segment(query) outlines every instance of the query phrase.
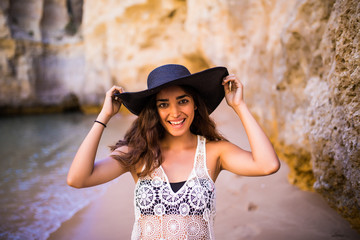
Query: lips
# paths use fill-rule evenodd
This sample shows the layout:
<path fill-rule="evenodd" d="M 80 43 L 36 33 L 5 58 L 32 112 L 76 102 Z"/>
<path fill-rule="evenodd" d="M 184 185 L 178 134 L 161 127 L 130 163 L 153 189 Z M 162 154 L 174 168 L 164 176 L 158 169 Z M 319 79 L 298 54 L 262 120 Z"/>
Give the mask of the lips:
<path fill-rule="evenodd" d="M 176 121 L 167 121 L 173 126 L 178 126 L 182 125 L 185 121 L 185 117 L 184 119 Z"/>

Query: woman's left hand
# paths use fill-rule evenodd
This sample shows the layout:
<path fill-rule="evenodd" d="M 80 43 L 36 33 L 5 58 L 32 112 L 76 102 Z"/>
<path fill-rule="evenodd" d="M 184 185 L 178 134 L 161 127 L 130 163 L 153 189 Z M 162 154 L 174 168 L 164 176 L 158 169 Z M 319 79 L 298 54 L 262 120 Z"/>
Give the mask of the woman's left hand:
<path fill-rule="evenodd" d="M 224 78 L 222 84 L 224 85 L 225 97 L 226 100 L 228 105 L 234 108 L 235 107 L 240 105 L 244 102 L 243 97 L 243 86 L 241 82 L 237 78 L 234 74 L 230 74 Z"/>
<path fill-rule="evenodd" d="M 119 93 L 123 93 L 124 91 L 122 87 L 118 86 L 114 86 L 106 92 L 106 94 L 102 110 L 100 112 L 97 119 L 98 120 L 106 124 L 115 114 L 119 111 L 122 104 L 121 100 L 114 96 L 114 94 Z"/>

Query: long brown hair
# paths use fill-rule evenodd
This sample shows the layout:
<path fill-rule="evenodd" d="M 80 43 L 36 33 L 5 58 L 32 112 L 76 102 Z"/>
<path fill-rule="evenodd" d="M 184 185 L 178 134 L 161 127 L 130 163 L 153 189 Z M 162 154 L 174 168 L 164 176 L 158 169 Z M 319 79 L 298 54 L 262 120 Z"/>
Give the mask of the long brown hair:
<path fill-rule="evenodd" d="M 111 156 L 117 160 L 129 171 L 135 171 L 138 165 L 144 166 L 138 176 L 141 177 L 146 176 L 161 165 L 163 160 L 161 155 L 160 142 L 164 136 L 166 131 L 161 124 L 160 121 L 156 106 L 156 95 L 152 95 L 146 105 L 139 115 L 137 119 L 134 121 L 122 140 L 118 141 L 115 146 L 110 146 L 111 150 L 113 151 L 120 147 L 125 145 L 128 146 L 129 152 Z M 212 141 L 227 140 L 217 131 L 215 123 L 209 116 L 206 105 L 195 89 L 188 86 L 180 86 L 185 92 L 193 97 L 196 108 L 197 107 L 193 121 L 190 127 L 190 131 L 194 134 L 204 136 L 207 140 Z"/>

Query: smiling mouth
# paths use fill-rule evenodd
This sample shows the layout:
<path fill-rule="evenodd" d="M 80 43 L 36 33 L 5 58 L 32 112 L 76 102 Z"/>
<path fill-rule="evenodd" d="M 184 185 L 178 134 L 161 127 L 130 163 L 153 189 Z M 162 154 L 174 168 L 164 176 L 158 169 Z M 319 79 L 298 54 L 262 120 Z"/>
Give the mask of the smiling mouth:
<path fill-rule="evenodd" d="M 185 122 L 185 119 L 178 121 L 168 121 L 170 124 L 174 126 L 178 126 Z"/>

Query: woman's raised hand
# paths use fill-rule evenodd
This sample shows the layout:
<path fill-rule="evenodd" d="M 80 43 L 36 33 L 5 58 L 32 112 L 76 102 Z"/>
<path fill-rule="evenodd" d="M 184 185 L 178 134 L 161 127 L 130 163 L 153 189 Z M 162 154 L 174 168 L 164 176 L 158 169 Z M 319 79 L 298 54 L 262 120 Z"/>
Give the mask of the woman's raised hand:
<path fill-rule="evenodd" d="M 222 84 L 224 85 L 225 97 L 226 100 L 228 105 L 234 108 L 235 107 L 240 105 L 244 103 L 243 96 L 243 86 L 241 82 L 237 78 L 234 74 L 230 74 L 224 78 Z"/>
<path fill-rule="evenodd" d="M 117 86 L 113 86 L 111 89 L 106 92 L 105 100 L 101 111 L 99 115 L 98 120 L 100 119 L 104 122 L 107 123 L 110 119 L 112 117 L 118 112 L 120 108 L 122 103 L 120 99 L 114 95 L 118 93 L 123 93 L 124 91 L 122 87 Z"/>
<path fill-rule="evenodd" d="M 114 94 L 123 92 L 122 88 L 114 85 L 110 90 L 106 92 L 105 100 L 101 111 L 97 117 L 96 121 L 80 146 L 75 156 L 68 173 L 67 181 L 68 185 L 78 188 L 88 187 L 93 186 L 107 182 L 117 177 L 126 171 L 116 160 L 111 157 L 105 158 L 105 159 L 94 164 L 97 151 L 104 128 L 112 116 L 114 116 L 119 110 L 121 106 L 121 101 L 114 96 Z"/>

